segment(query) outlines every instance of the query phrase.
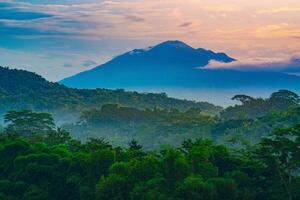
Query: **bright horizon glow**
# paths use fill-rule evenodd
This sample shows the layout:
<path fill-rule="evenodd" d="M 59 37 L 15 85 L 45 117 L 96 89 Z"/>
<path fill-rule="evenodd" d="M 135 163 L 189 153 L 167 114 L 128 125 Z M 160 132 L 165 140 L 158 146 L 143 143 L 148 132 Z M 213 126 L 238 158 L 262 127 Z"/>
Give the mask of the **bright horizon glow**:
<path fill-rule="evenodd" d="M 263 0 L 257 1 L 243 0 L 166 0 L 162 1 L 152 0 L 113 0 L 109 1 L 99 0 L 56 0 L 52 1 L 40 0 L 15 1 L 11 0 L 0 0 L 0 48 L 1 58 L 0 65 L 24 69 L 36 72 L 53 81 L 59 80 L 67 76 L 89 69 L 110 59 L 115 56 L 135 48 L 144 48 L 168 40 L 181 40 L 196 48 L 200 47 L 226 53 L 244 63 L 250 64 L 258 62 L 278 63 L 300 54 L 300 0 Z"/>

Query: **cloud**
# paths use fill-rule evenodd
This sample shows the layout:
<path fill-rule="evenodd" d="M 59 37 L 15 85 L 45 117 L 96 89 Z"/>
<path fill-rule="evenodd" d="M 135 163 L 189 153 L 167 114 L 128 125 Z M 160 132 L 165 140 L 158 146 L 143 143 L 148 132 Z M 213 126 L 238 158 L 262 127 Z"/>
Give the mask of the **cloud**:
<path fill-rule="evenodd" d="M 204 5 L 203 10 L 210 12 L 222 13 L 231 12 L 237 12 L 242 11 L 242 7 L 238 5 L 233 4 L 229 4 L 221 5 L 223 4 L 219 5 L 219 4 L 217 5 L 211 5 L 205 6 Z"/>
<path fill-rule="evenodd" d="M 204 68 L 209 69 L 221 69 L 219 68 L 226 69 L 232 69 L 246 71 L 272 71 L 285 73 L 290 74 L 299 75 L 300 73 L 300 55 L 296 55 L 286 60 L 262 61 L 254 61 L 256 60 L 248 61 L 239 61 L 231 63 L 225 64 L 224 63 L 212 62 L 207 66 Z"/>
<path fill-rule="evenodd" d="M 82 65 L 83 67 L 87 67 L 96 66 L 97 64 L 95 61 L 91 60 L 87 60 L 83 62 Z"/>
<path fill-rule="evenodd" d="M 188 27 L 192 25 L 194 23 L 190 22 L 187 22 L 180 24 L 179 27 L 182 28 Z"/>
<path fill-rule="evenodd" d="M 70 33 L 57 31 L 55 30 L 45 30 L 37 28 L 29 27 L 31 26 L 25 27 L 27 26 L 20 25 L 17 23 L 4 22 L 0 22 L 0 34 L 3 36 L 10 36 L 8 37 L 19 36 L 23 37 L 30 36 L 40 36 L 38 37 L 47 36 L 64 36 L 72 34 Z M 74 35 L 73 32 L 72 35 Z"/>
<path fill-rule="evenodd" d="M 66 68 L 73 67 L 73 65 L 68 63 L 66 63 L 62 65 L 64 66 L 62 67 L 68 67 Z"/>
<path fill-rule="evenodd" d="M 135 15 L 127 15 L 126 17 L 129 21 L 134 22 L 141 22 L 145 21 L 145 19 L 139 16 Z"/>
<path fill-rule="evenodd" d="M 53 5 L 53 4 L 56 5 L 66 5 L 70 4 L 71 5 L 78 4 L 93 3 L 101 1 L 99 0 L 83 0 L 85 1 L 81 0 L 17 0 L 20 2 L 30 3 L 34 4 L 38 4 Z"/>
<path fill-rule="evenodd" d="M 299 51 L 300 24 L 295 11 L 300 6 L 300 2 L 291 4 L 289 0 L 282 2 L 267 0 L 256 2 L 246 1 L 238 5 L 236 0 L 166 0 L 162 1 L 144 0 L 19 0 L 7 0 L 5 4 L 0 0 L 0 9 L 17 11 L 21 14 L 3 19 L 0 12 L 0 48 L 15 49 L 32 54 L 31 61 L 26 60 L 28 66 L 36 61 L 35 52 L 42 52 L 60 60 L 55 63 L 50 59 L 39 61 L 39 66 L 49 64 L 59 66 L 70 74 L 87 69 L 81 63 L 86 60 L 94 60 L 98 63 L 132 49 L 146 47 L 165 40 L 175 39 L 184 41 L 194 46 L 225 52 L 240 60 L 247 58 L 256 58 L 277 57 L 281 59 L 285 59 Z M 270 10 L 274 13 L 286 12 L 284 18 L 272 15 L 259 14 L 258 10 Z M 71 63 L 75 67 L 63 68 L 64 63 Z M 240 64 L 257 64 L 252 62 Z"/>
<path fill-rule="evenodd" d="M 277 24 L 270 24 L 265 26 L 259 27 L 257 27 L 253 33 L 256 37 L 260 38 L 264 38 L 268 39 L 273 38 L 286 38 L 286 39 L 290 37 L 292 38 L 296 36 L 300 35 L 300 26 L 295 24 L 284 23 L 281 23 Z M 276 41 L 273 42 L 276 43 Z"/>
<path fill-rule="evenodd" d="M 296 12 L 300 12 L 300 7 L 283 7 L 279 8 L 267 9 L 262 9 L 257 12 L 260 14 L 274 14 L 281 13 Z"/>
<path fill-rule="evenodd" d="M 83 11 L 81 13 L 82 8 L 72 8 L 76 5 L 43 5 L 11 1 L 4 3 L 0 3 L 0 32 L 2 36 L 19 37 L 26 37 L 28 40 L 28 36 L 39 37 L 62 37 L 66 36 L 75 38 L 76 37 L 85 37 L 93 34 L 91 30 L 101 28 L 103 29 L 111 27 L 108 23 L 102 22 L 96 23 L 89 20 L 90 16 Z"/>
<path fill-rule="evenodd" d="M 54 15 L 48 14 L 50 13 L 36 12 L 28 10 L 23 10 L 14 6 L 15 5 L 7 2 L 0 2 L 0 20 L 32 20 L 36 19 L 52 17 Z"/>

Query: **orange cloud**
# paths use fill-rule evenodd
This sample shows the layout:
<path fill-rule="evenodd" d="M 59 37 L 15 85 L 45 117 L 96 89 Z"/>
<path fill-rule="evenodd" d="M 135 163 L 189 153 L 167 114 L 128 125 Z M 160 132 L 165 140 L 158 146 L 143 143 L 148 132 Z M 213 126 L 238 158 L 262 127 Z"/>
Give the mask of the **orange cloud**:
<path fill-rule="evenodd" d="M 220 13 L 227 12 L 237 12 L 242 11 L 242 7 L 239 6 L 234 4 L 230 4 L 224 5 L 217 4 L 215 5 L 211 5 L 205 6 L 204 5 L 203 10 L 210 12 L 222 12 Z"/>
<path fill-rule="evenodd" d="M 265 9 L 259 10 L 258 13 L 261 14 L 274 14 L 288 12 L 300 12 L 300 7 L 281 7 L 281 8 Z"/>

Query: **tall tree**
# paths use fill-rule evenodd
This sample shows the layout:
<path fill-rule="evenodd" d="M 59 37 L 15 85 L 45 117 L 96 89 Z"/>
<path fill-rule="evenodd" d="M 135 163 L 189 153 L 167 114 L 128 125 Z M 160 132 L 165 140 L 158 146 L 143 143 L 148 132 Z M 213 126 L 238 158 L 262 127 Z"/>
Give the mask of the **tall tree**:
<path fill-rule="evenodd" d="M 280 129 L 276 131 L 268 137 L 262 140 L 260 147 L 257 153 L 258 157 L 266 167 L 267 170 L 274 170 L 274 172 L 277 176 L 282 184 L 287 194 L 289 200 L 295 199 L 293 192 L 293 187 L 292 185 L 295 179 L 299 179 L 300 167 L 300 125 L 296 126 L 291 128 L 284 129 Z"/>
<path fill-rule="evenodd" d="M 280 90 L 277 92 L 275 92 L 270 96 L 269 101 L 271 104 L 272 105 L 277 107 L 275 108 L 282 109 L 286 109 L 292 106 L 299 106 L 300 101 L 300 97 L 295 93 L 288 90 Z"/>
<path fill-rule="evenodd" d="M 7 123 L 8 124 L 6 129 L 8 133 L 16 134 L 21 135 L 30 135 L 38 133 L 46 133 L 55 129 L 55 125 L 54 120 L 51 114 L 47 113 L 39 113 L 28 110 L 24 110 L 22 111 L 10 111 L 6 113 L 4 117 L 5 123 Z"/>

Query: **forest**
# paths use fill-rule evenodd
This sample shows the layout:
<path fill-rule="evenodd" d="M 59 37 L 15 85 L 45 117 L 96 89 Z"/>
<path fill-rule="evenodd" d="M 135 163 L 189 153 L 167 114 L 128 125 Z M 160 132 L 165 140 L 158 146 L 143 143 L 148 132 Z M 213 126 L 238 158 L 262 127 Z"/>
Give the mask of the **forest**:
<path fill-rule="evenodd" d="M 12 70 L 0 67 L 0 109 L 3 121 L 0 127 L 0 200 L 156 200 L 300 200 L 300 97 L 294 92 L 287 90 L 274 91 L 268 98 L 259 98 L 237 93 L 232 99 L 238 104 L 224 108 L 205 102 L 200 102 L 170 98 L 165 94 L 142 93 L 103 89 L 83 90 L 68 88 L 59 84 L 49 82 L 36 74 L 20 70 Z"/>
<path fill-rule="evenodd" d="M 24 111 L 8 111 L 4 117 L 6 125 L 2 131 L 0 139 L 0 199 L 7 200 L 60 200 L 69 200 L 73 199 L 92 200 L 179 200 L 183 199 L 198 200 L 263 200 L 267 199 L 278 200 L 295 200 L 300 198 L 300 125 L 296 125 L 285 128 L 279 128 L 271 132 L 254 145 L 233 149 L 204 138 L 186 140 L 178 147 L 166 146 L 158 151 L 152 151 L 146 150 L 135 140 L 130 141 L 126 147 L 118 147 L 112 145 L 103 139 L 90 138 L 85 142 L 73 139 L 67 131 L 55 125 L 52 114 L 24 110 Z"/>
<path fill-rule="evenodd" d="M 269 98 L 255 98 L 244 95 L 236 95 L 233 99 L 239 100 L 240 104 L 223 109 L 220 114 L 214 116 L 205 114 L 198 108 L 191 108 L 185 111 L 181 111 L 175 108 L 169 109 L 164 109 L 157 107 L 150 109 L 142 109 L 123 106 L 119 104 L 108 104 L 104 105 L 99 109 L 85 110 L 81 115 L 80 120 L 75 123 L 66 123 L 61 126 L 70 132 L 73 137 L 82 141 L 90 138 L 99 137 L 103 138 L 116 146 L 125 146 L 133 139 L 137 140 L 147 150 L 159 149 L 164 145 L 180 146 L 182 142 L 188 139 L 196 139 L 200 137 L 207 138 L 221 144 L 236 148 L 242 148 L 245 146 L 256 144 L 262 138 L 278 128 L 286 128 L 300 123 L 300 109 L 299 104 L 300 100 L 297 94 L 287 90 L 282 90 L 272 93 Z"/>
<path fill-rule="evenodd" d="M 56 120 L 62 123 L 65 122 L 76 121 L 77 119 L 83 111 L 91 109 L 97 109 L 106 104 L 116 103 L 125 106 L 133 107 L 142 109 L 158 107 L 167 109 L 176 108 L 183 111 L 192 108 L 199 108 L 204 112 L 211 115 L 214 115 L 220 112 L 222 108 L 207 102 L 198 102 L 187 100 L 181 100 L 169 97 L 164 93 L 157 94 L 151 93 L 142 93 L 126 91 L 122 89 L 117 89 L 113 90 L 100 88 L 96 89 L 83 89 L 69 88 L 63 85 L 48 81 L 39 75 L 23 70 L 11 69 L 3 67 L 0 67 L 0 113 L 3 114 L 10 110 L 18 110 L 27 109 L 46 112 L 51 112 L 54 116 Z"/>

